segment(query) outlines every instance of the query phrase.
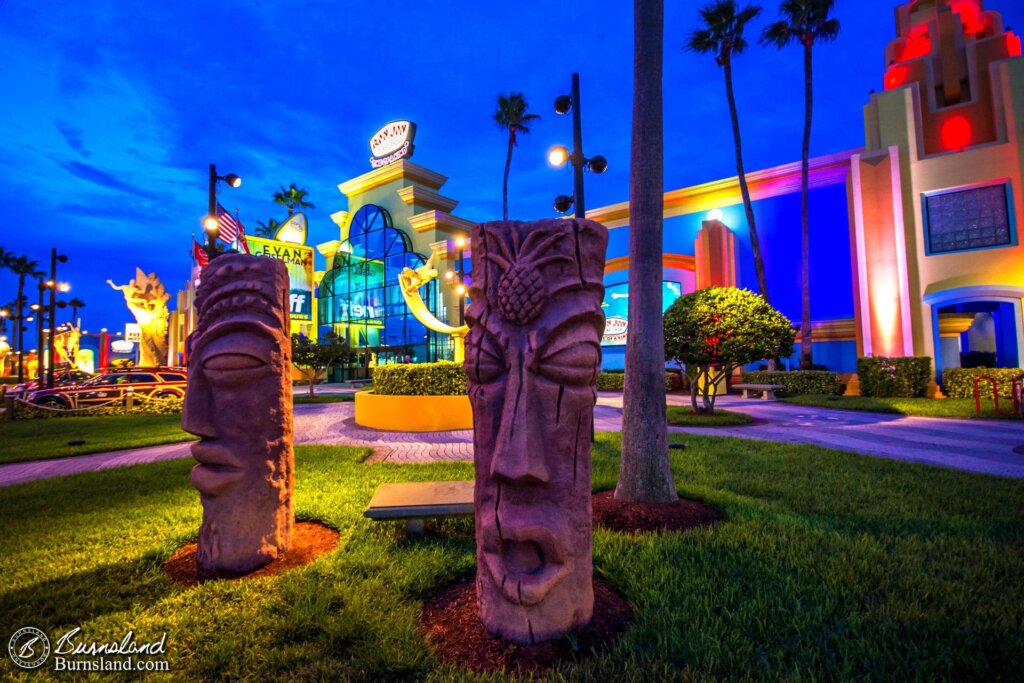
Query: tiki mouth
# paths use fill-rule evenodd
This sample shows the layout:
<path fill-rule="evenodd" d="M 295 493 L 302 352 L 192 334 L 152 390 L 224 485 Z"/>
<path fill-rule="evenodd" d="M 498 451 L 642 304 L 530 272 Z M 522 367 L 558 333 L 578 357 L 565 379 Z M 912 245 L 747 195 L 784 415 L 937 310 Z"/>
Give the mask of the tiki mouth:
<path fill-rule="evenodd" d="M 500 532 L 497 527 L 485 530 L 483 552 L 485 562 L 493 578 L 509 601 L 515 604 L 532 605 L 540 602 L 551 589 L 565 576 L 568 570 L 564 563 L 565 553 L 562 544 L 548 528 L 535 526 L 520 528 L 502 528 Z"/>
<path fill-rule="evenodd" d="M 191 445 L 192 457 L 199 462 L 192 470 L 190 477 L 193 486 L 202 493 L 213 496 L 221 495 L 244 476 L 244 463 L 228 449 L 204 439 Z"/>

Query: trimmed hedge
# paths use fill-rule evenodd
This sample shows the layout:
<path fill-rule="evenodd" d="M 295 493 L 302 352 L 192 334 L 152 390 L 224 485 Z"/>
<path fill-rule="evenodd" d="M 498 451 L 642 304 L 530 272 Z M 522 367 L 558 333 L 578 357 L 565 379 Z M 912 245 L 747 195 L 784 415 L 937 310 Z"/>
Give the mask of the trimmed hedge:
<path fill-rule="evenodd" d="M 612 370 L 599 373 L 596 384 L 597 391 L 623 391 L 624 387 L 624 372 L 620 370 Z M 665 391 L 671 391 L 685 388 L 687 386 L 683 377 L 679 372 L 673 371 L 666 371 L 665 376 Z"/>
<path fill-rule="evenodd" d="M 108 416 L 113 415 L 168 414 L 181 413 L 183 406 L 183 398 L 175 396 L 157 397 L 148 398 L 144 396 L 137 396 L 133 398 L 131 411 L 126 411 L 125 405 L 119 402 L 114 404 L 79 410 L 66 410 L 52 409 L 40 407 L 20 401 L 15 401 L 14 408 L 14 419 L 18 420 L 27 419 L 44 419 L 66 417 Z"/>
<path fill-rule="evenodd" d="M 862 396 L 884 398 L 888 397 L 905 398 L 924 397 L 933 375 L 931 357 L 861 357 L 857 363 L 857 372 L 860 384 L 860 392 Z"/>
<path fill-rule="evenodd" d="M 743 383 L 783 385 L 787 395 L 811 394 L 830 395 L 840 395 L 844 391 L 838 373 L 826 371 L 810 370 L 808 371 L 766 371 L 746 372 L 742 374 Z"/>
<path fill-rule="evenodd" d="M 1016 368 L 951 368 L 943 370 L 942 377 L 944 392 L 951 398 L 974 398 L 974 379 L 981 376 L 991 376 L 997 381 L 998 395 L 1002 398 L 1010 398 L 1013 380 L 1024 373 L 1024 369 Z M 984 381 L 979 384 L 979 391 L 982 397 L 992 397 L 992 387 L 990 382 Z"/>
<path fill-rule="evenodd" d="M 450 361 L 441 361 L 432 363 L 378 365 L 373 368 L 373 391 L 379 395 L 413 395 L 426 396 L 465 395 L 467 391 L 466 377 L 461 364 Z"/>

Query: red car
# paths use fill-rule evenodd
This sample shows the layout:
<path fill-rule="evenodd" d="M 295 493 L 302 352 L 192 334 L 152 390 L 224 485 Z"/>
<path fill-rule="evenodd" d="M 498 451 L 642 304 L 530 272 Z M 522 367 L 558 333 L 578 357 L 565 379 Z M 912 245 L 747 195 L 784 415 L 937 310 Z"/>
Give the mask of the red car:
<path fill-rule="evenodd" d="M 95 376 L 79 370 L 61 370 L 54 373 L 54 386 L 57 387 L 80 384 Z M 16 398 L 21 398 L 37 390 L 39 384 L 38 380 L 32 379 L 8 389 L 8 395 L 12 395 Z"/>
<path fill-rule="evenodd" d="M 184 370 L 169 368 L 133 368 L 128 370 L 108 372 L 78 384 L 36 391 L 29 394 L 27 400 L 33 404 L 57 408 L 82 408 L 110 403 L 116 400 L 124 400 L 129 390 L 136 396 L 166 397 L 170 396 L 183 397 L 186 389 L 186 374 Z"/>

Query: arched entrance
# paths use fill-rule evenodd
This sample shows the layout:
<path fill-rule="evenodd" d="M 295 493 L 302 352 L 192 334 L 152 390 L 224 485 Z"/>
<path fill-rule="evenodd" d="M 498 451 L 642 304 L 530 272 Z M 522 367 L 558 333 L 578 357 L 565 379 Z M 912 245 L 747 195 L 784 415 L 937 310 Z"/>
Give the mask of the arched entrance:
<path fill-rule="evenodd" d="M 1020 367 L 1024 341 L 1023 309 L 1024 288 L 1008 287 L 979 286 L 957 288 L 926 295 L 923 301 L 931 306 L 935 353 L 936 378 L 940 378 L 944 369 L 954 367 Z"/>

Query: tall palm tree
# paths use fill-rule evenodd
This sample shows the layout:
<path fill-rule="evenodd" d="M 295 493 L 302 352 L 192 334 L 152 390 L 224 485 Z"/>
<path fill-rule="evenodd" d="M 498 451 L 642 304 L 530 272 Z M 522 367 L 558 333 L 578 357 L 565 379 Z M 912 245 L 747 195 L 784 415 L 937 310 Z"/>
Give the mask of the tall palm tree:
<path fill-rule="evenodd" d="M 290 217 L 296 208 L 315 208 L 315 205 L 307 201 L 308 193 L 304 188 L 298 188 L 295 183 L 291 183 L 289 188 L 280 187 L 280 191 L 275 193 L 273 197 L 274 202 L 287 208 Z"/>
<path fill-rule="evenodd" d="M 741 54 L 748 45 L 743 34 L 747 24 L 761 14 L 762 8 L 757 5 L 747 5 L 740 10 L 735 0 L 715 0 L 699 10 L 702 26 L 692 32 L 683 48 L 701 54 L 713 54 L 717 65 L 724 70 L 726 91 L 733 132 L 738 176 L 754 258 L 755 272 L 761 296 L 768 302 L 769 293 L 763 257 L 755 223 L 755 219 L 744 167 L 739 119 L 734 92 L 732 72 L 733 56 Z"/>
<path fill-rule="evenodd" d="M 836 39 L 840 31 L 840 22 L 831 16 L 836 0 L 784 0 L 780 6 L 780 20 L 772 23 L 765 28 L 761 37 L 762 44 L 771 45 L 781 49 L 790 44 L 800 44 L 803 48 L 805 99 L 805 116 L 802 147 L 802 164 L 801 175 L 802 205 L 801 209 L 802 229 L 801 297 L 802 301 L 801 330 L 801 368 L 810 369 L 813 363 L 811 321 L 809 225 L 808 210 L 809 180 L 809 159 L 813 106 L 812 56 L 814 43 L 830 43 Z"/>
<path fill-rule="evenodd" d="M 275 218 L 269 218 L 265 223 L 261 221 L 257 221 L 257 228 L 254 234 L 259 237 L 273 238 L 281 224 Z"/>
<path fill-rule="evenodd" d="M 76 324 L 77 313 L 79 309 L 83 308 L 87 305 L 83 300 L 77 297 L 73 297 L 66 302 L 71 309 L 71 321 L 72 325 Z"/>
<path fill-rule="evenodd" d="M 24 318 L 24 306 L 26 299 L 24 295 L 25 280 L 29 278 L 35 279 L 44 277 L 44 272 L 39 267 L 38 261 L 30 260 L 25 255 L 16 257 L 11 256 L 8 260 L 8 268 L 18 276 L 18 281 L 16 315 L 15 328 L 17 349 L 18 352 L 24 352 L 24 344 L 22 327 Z M 23 355 L 19 353 L 18 367 L 18 383 L 24 382 L 22 359 Z"/>
<path fill-rule="evenodd" d="M 530 122 L 539 118 L 539 115 L 528 113 L 528 104 L 523 94 L 518 92 L 510 92 L 506 95 L 498 94 L 497 99 L 497 108 L 493 117 L 499 128 L 508 131 L 508 145 L 503 184 L 503 220 L 508 220 L 508 180 L 514 146 L 518 145 L 518 135 L 530 133 Z"/>
<path fill-rule="evenodd" d="M 669 463 L 664 378 L 665 367 L 662 303 L 663 171 L 663 122 L 662 103 L 664 0 L 634 0 L 634 82 L 630 172 L 629 297 L 628 314 L 631 330 L 627 340 L 623 405 L 622 439 L 619 478 L 614 494 L 616 499 L 626 501 L 668 502 L 678 498 Z"/>

